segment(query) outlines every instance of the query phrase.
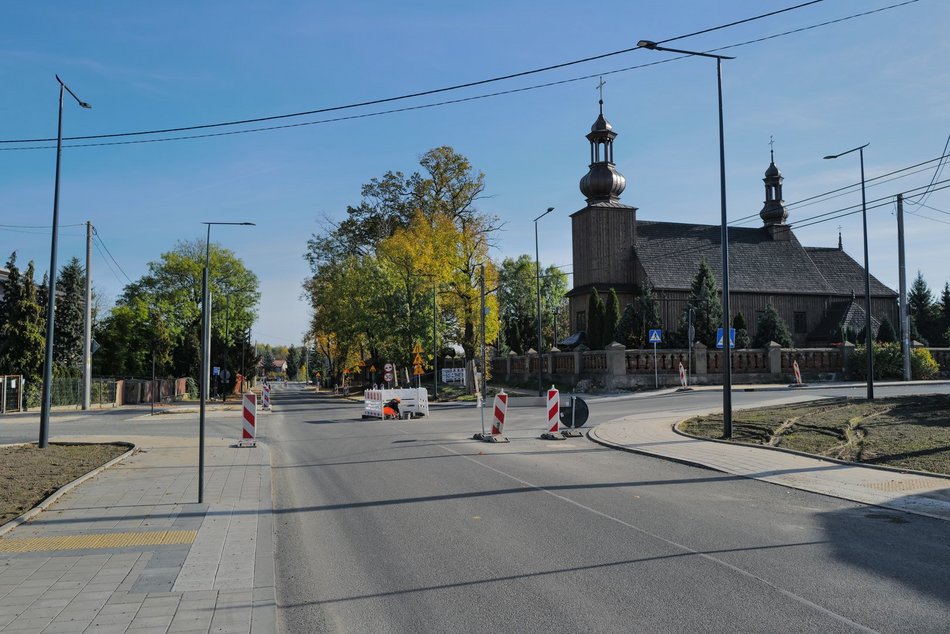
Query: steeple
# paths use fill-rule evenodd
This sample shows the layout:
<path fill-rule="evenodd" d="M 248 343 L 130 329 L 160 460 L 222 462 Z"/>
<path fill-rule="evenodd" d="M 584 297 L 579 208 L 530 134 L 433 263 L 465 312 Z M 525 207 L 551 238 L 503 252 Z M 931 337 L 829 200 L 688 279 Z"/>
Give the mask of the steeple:
<path fill-rule="evenodd" d="M 591 159 L 588 172 L 581 180 L 579 186 L 589 205 L 600 202 L 619 202 L 620 194 L 625 190 L 625 178 L 615 169 L 613 153 L 613 142 L 617 135 L 603 113 L 603 87 L 605 83 L 601 77 L 598 87 L 600 91 L 599 110 L 599 115 L 586 136 L 590 143 Z"/>
<path fill-rule="evenodd" d="M 774 161 L 774 148 L 771 147 L 774 143 L 770 137 L 770 164 L 765 173 L 764 181 L 765 185 L 765 203 L 759 214 L 766 227 L 785 224 L 788 215 L 782 196 L 782 186 L 783 178 Z"/>

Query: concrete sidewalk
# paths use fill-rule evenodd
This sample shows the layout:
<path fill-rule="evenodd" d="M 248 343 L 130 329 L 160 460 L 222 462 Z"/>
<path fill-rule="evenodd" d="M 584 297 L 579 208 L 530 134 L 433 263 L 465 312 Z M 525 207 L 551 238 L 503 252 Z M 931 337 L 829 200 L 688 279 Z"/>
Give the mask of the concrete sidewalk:
<path fill-rule="evenodd" d="M 123 436 L 114 438 L 96 437 L 96 441 L 122 440 L 134 443 L 141 450 L 67 493 L 48 510 L 0 537 L 0 632 L 276 632 L 273 525 L 269 452 L 266 447 L 239 448 L 221 439 L 207 439 L 206 448 L 204 504 L 197 504 L 197 447 L 192 439 Z"/>
<path fill-rule="evenodd" d="M 828 460 L 761 447 L 686 437 L 673 431 L 673 425 L 683 419 L 682 415 L 643 414 L 630 416 L 599 425 L 589 432 L 589 437 L 596 442 L 616 448 L 710 468 L 722 472 L 825 495 L 946 520 L 950 520 L 950 478 L 885 470 Z"/>

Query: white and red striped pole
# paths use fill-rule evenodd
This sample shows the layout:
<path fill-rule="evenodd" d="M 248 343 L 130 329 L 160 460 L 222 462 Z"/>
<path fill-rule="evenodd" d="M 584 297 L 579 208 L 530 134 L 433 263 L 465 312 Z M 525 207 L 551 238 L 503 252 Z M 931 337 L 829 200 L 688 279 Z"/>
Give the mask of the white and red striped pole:
<path fill-rule="evenodd" d="M 270 409 L 270 387 L 268 383 L 264 383 L 262 389 L 262 409 L 269 411 Z"/>
<path fill-rule="evenodd" d="M 256 429 L 257 405 L 256 394 L 252 393 L 245 393 L 243 399 L 243 421 L 242 438 L 239 444 L 241 446 L 256 446 Z"/>
<path fill-rule="evenodd" d="M 495 396 L 493 411 L 493 423 L 491 432 L 492 436 L 502 436 L 506 415 L 508 399 L 508 394 L 502 391 Z"/>
<path fill-rule="evenodd" d="M 558 433 L 560 419 L 559 418 L 559 391 L 553 387 L 547 391 L 547 418 L 548 432 L 554 434 Z"/>
<path fill-rule="evenodd" d="M 793 369 L 797 385 L 802 385 L 802 380 L 799 366 L 796 359 L 793 362 Z"/>
<path fill-rule="evenodd" d="M 560 421 L 560 401 L 559 392 L 553 385 L 547 392 L 546 406 L 547 420 L 547 431 L 541 434 L 541 439 L 558 440 L 562 440 L 566 438 L 558 432 Z"/>

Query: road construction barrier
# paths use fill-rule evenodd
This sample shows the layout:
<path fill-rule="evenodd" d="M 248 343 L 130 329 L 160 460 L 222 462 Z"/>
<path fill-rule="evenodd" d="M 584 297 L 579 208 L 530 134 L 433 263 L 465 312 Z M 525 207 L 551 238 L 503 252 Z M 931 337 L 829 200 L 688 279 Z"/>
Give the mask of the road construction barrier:
<path fill-rule="evenodd" d="M 541 439 L 558 440 L 563 440 L 566 438 L 558 432 L 560 420 L 559 412 L 560 408 L 560 397 L 559 392 L 553 385 L 547 392 L 546 406 L 547 424 L 547 431 L 541 434 Z"/>
<path fill-rule="evenodd" d="M 679 374 L 681 385 L 684 388 L 688 386 L 687 375 L 684 366 L 680 361 L 679 366 Z"/>
<path fill-rule="evenodd" d="M 270 401 L 270 385 L 266 383 L 262 386 L 262 409 L 269 411 L 271 410 Z"/>
<path fill-rule="evenodd" d="M 420 416 L 429 416 L 428 394 L 426 388 L 412 388 L 410 389 L 387 389 L 365 390 L 364 395 L 364 409 L 363 418 L 383 418 L 383 408 L 385 404 L 394 398 L 400 398 L 399 408 L 401 415 Z"/>
<path fill-rule="evenodd" d="M 796 359 L 793 362 L 793 371 L 795 376 L 796 384 L 800 386 L 802 384 L 802 380 L 799 366 Z"/>
<path fill-rule="evenodd" d="M 508 395 L 503 391 L 495 396 L 493 411 L 493 423 L 491 432 L 492 436 L 502 436 L 506 415 L 508 399 Z"/>
<path fill-rule="evenodd" d="M 243 397 L 243 417 L 242 440 L 238 443 L 240 447 L 252 446 L 256 446 L 256 433 L 257 401 L 256 394 L 252 393 L 245 393 Z"/>

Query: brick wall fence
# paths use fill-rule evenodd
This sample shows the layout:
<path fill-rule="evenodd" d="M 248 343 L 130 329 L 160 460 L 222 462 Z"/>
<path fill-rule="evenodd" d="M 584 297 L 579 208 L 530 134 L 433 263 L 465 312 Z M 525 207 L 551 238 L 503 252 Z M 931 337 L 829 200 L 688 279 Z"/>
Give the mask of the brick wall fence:
<path fill-rule="evenodd" d="M 599 387 L 617 388 L 654 385 L 655 380 L 662 386 L 676 386 L 680 384 L 679 368 L 681 363 L 688 375 L 690 384 L 722 384 L 723 350 L 708 349 L 702 344 L 694 345 L 692 359 L 687 349 L 630 350 L 617 342 L 602 350 L 588 350 L 582 346 L 572 352 L 562 352 L 556 349 L 541 355 L 529 350 L 527 355 L 510 354 L 506 357 L 495 357 L 490 361 L 494 378 L 510 381 L 530 380 L 537 376 L 539 359 L 542 364 L 542 375 L 545 380 L 572 385 L 587 379 Z M 784 349 L 774 342 L 762 349 L 738 349 L 732 351 L 733 383 L 790 383 L 794 381 L 793 363 L 797 361 L 803 380 L 807 382 L 839 380 L 847 378 L 844 370 L 850 355 L 854 353 L 854 345 L 849 343 L 839 348 L 802 348 Z M 939 367 L 942 376 L 950 375 L 950 348 L 929 348 Z"/>

